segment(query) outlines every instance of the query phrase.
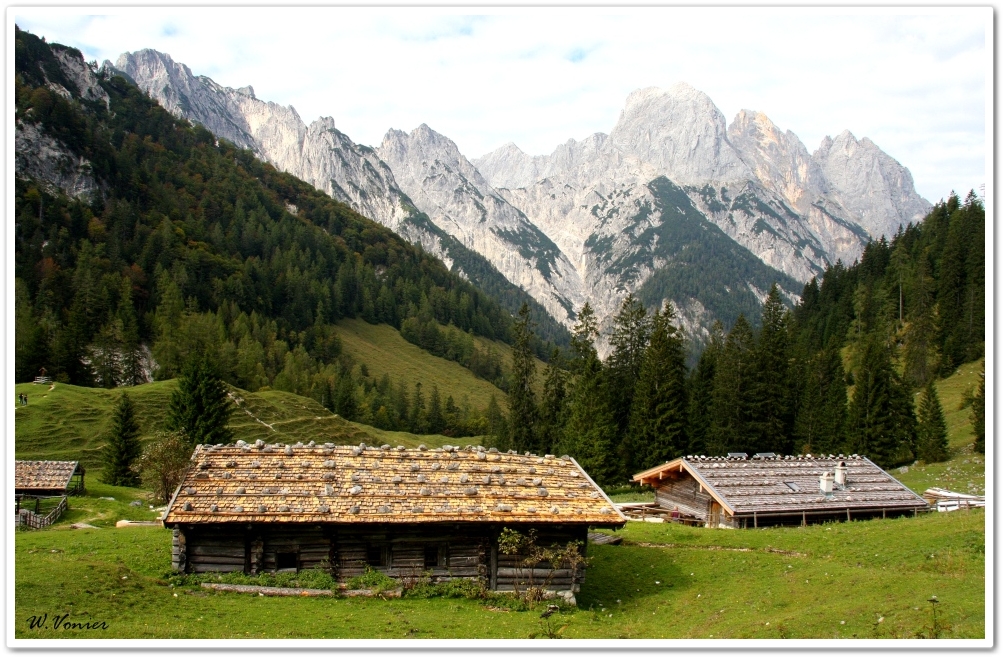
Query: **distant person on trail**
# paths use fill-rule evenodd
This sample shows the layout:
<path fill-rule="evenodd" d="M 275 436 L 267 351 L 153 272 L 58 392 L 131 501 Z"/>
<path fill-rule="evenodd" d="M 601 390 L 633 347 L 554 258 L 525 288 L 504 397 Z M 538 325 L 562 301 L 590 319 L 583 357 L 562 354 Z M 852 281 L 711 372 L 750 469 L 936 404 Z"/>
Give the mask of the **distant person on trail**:
<path fill-rule="evenodd" d="M 671 513 L 671 517 L 673 522 L 679 522 L 680 520 L 680 512 L 677 506 L 675 506 Z"/>

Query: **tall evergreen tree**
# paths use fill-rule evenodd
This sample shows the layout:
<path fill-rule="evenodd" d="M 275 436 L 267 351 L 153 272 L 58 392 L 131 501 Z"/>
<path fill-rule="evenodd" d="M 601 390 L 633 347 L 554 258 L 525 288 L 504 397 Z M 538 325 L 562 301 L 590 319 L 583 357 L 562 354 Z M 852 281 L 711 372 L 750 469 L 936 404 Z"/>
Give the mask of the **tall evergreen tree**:
<path fill-rule="evenodd" d="M 539 412 L 539 443 L 537 449 L 538 453 L 554 453 L 555 447 L 560 443 L 562 431 L 567 419 L 567 403 L 568 373 L 562 368 L 559 350 L 554 348 L 544 374 L 544 382 L 542 399 Z"/>
<path fill-rule="evenodd" d="M 689 402 L 688 427 L 689 446 L 686 451 L 690 454 L 714 454 L 709 445 L 711 435 L 712 417 L 711 413 L 716 366 L 725 341 L 722 323 L 717 320 L 713 325 L 708 342 L 689 378 L 688 385 Z"/>
<path fill-rule="evenodd" d="M 571 363 L 571 369 L 574 374 L 579 373 L 587 362 L 591 354 L 596 355 L 595 343 L 599 335 L 597 318 L 589 302 L 585 302 L 578 315 L 570 343 L 573 356 Z"/>
<path fill-rule="evenodd" d="M 123 392 L 112 418 L 112 426 L 108 436 L 108 440 L 103 450 L 104 467 L 101 480 L 108 485 L 119 486 L 137 486 L 140 482 L 139 474 L 134 468 L 134 464 L 143 452 L 139 440 L 140 428 L 135 416 L 135 408 L 128 394 Z"/>
<path fill-rule="evenodd" d="M 439 434 L 443 432 L 445 424 L 444 415 L 440 394 L 437 385 L 433 384 L 430 397 L 428 417 L 429 423 L 428 433 Z"/>
<path fill-rule="evenodd" d="M 509 444 L 510 435 L 506 417 L 500 409 L 495 393 L 491 393 L 486 413 L 489 435 L 498 446 L 505 446 Z"/>
<path fill-rule="evenodd" d="M 508 404 L 510 412 L 511 448 L 520 452 L 529 451 L 538 447 L 537 432 L 537 405 L 533 388 L 536 375 L 536 370 L 532 348 L 533 340 L 533 331 L 529 308 L 525 303 L 521 308 L 513 328 L 512 361 L 512 375 L 508 391 Z"/>
<path fill-rule="evenodd" d="M 752 407 L 755 412 L 751 418 L 752 447 L 760 451 L 771 451 L 781 455 L 789 454 L 792 449 L 792 388 L 789 368 L 788 315 L 778 286 L 773 284 L 763 307 L 762 324 L 755 351 L 750 397 Z"/>
<path fill-rule="evenodd" d="M 844 452 L 848 404 L 844 370 L 836 341 L 832 341 L 824 350 L 818 352 L 809 360 L 804 381 L 805 385 L 795 423 L 794 433 L 797 450 L 801 453 L 827 454 Z"/>
<path fill-rule="evenodd" d="M 985 365 L 983 360 L 979 380 L 978 389 L 971 401 L 971 407 L 970 420 L 972 427 L 974 438 L 974 451 L 983 454 L 985 453 Z"/>
<path fill-rule="evenodd" d="M 615 317 L 610 339 L 612 350 L 606 361 L 604 373 L 608 381 L 606 390 L 610 398 L 609 405 L 618 429 L 618 440 L 617 452 L 622 476 L 628 478 L 636 461 L 634 443 L 629 431 L 629 425 L 634 393 L 640 374 L 649 338 L 651 323 L 645 307 L 630 293 L 624 300 L 618 313 Z"/>
<path fill-rule="evenodd" d="M 558 452 L 572 456 L 597 483 L 607 485 L 619 483 L 622 471 L 616 459 L 616 444 L 618 437 L 618 428 L 605 391 L 606 383 L 602 364 L 592 350 L 586 357 L 581 372 L 575 382 L 570 398 L 569 417 L 563 433 L 563 438 Z"/>
<path fill-rule="evenodd" d="M 232 410 L 229 402 L 225 385 L 207 358 L 200 356 L 193 356 L 188 359 L 178 380 L 177 388 L 170 397 L 167 422 L 166 426 L 169 431 L 180 431 L 192 447 L 198 444 L 227 444 L 232 440 L 233 435 L 227 425 Z"/>
<path fill-rule="evenodd" d="M 930 381 L 923 391 L 918 408 L 918 432 L 916 457 L 927 463 L 933 463 L 945 461 L 949 458 L 949 444 L 944 414 L 933 381 Z"/>
<path fill-rule="evenodd" d="M 909 391 L 894 370 L 890 350 L 880 338 L 870 335 L 865 338 L 861 365 L 855 376 L 855 385 L 848 418 L 848 445 L 850 451 L 865 456 L 882 467 L 887 468 L 911 458 L 915 448 L 917 424 Z"/>
<path fill-rule="evenodd" d="M 654 316 L 649 344 L 646 350 L 634 394 L 629 433 L 633 447 L 627 476 L 682 455 L 689 449 L 687 416 L 688 410 L 684 341 L 674 322 L 674 308 L 666 302 L 664 308 Z"/>
<path fill-rule="evenodd" d="M 707 449 L 712 455 L 724 455 L 729 452 L 744 452 L 751 454 L 759 450 L 751 424 L 754 413 L 751 396 L 754 365 L 754 339 L 751 327 L 742 313 L 728 334 L 717 360 L 710 404 L 711 425 Z"/>

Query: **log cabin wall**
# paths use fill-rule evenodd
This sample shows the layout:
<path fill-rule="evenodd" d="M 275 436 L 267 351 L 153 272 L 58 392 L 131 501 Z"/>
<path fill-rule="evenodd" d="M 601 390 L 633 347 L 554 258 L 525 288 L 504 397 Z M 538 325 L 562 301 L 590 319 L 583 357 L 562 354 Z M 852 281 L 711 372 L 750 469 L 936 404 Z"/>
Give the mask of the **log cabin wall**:
<path fill-rule="evenodd" d="M 532 585 L 541 586 L 544 579 L 551 573 L 549 589 L 578 591 L 585 578 L 585 567 L 581 563 L 574 573 L 568 564 L 554 571 L 547 563 L 530 568 L 523 565 L 524 556 L 499 554 L 497 549 L 500 525 L 184 525 L 175 528 L 172 535 L 172 565 L 176 570 L 195 573 L 240 571 L 252 574 L 268 572 L 329 567 L 338 580 L 343 581 L 364 574 L 369 566 L 391 577 L 401 579 L 418 578 L 427 573 L 437 582 L 458 578 L 486 580 L 490 589 L 511 592 L 516 584 L 523 588 Z M 581 553 L 586 552 L 587 526 L 557 526 L 548 530 L 536 525 L 538 544 L 544 547 L 575 541 L 581 543 Z"/>
<path fill-rule="evenodd" d="M 712 497 L 700 489 L 698 481 L 685 472 L 675 474 L 672 478 L 665 481 L 656 489 L 655 500 L 658 505 L 671 511 L 676 505 L 681 513 L 703 520 L 707 519 Z"/>

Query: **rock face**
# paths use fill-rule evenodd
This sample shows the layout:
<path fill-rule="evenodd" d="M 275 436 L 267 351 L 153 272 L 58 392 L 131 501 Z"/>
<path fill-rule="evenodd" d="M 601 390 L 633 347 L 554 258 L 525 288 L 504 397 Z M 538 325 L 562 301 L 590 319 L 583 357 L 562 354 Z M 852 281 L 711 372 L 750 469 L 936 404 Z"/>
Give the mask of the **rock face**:
<path fill-rule="evenodd" d="M 100 189 L 93 175 L 90 161 L 75 153 L 60 141 L 42 131 L 33 121 L 30 109 L 24 118 L 15 121 L 15 176 L 22 178 L 32 178 L 54 192 L 58 190 L 71 197 L 87 198 Z M 87 101 L 104 103 L 107 108 L 109 97 L 101 86 L 95 73 L 87 66 L 78 50 L 55 44 L 50 47 L 59 70 L 50 70 L 40 67 L 39 72 L 44 78 L 45 85 L 54 92 L 66 98 L 80 98 Z"/>
<path fill-rule="evenodd" d="M 335 197 L 443 258 L 448 265 L 460 254 L 476 254 L 543 305 L 551 316 L 570 327 L 583 302 L 590 301 L 605 329 L 628 293 L 637 293 L 649 307 L 672 301 L 687 332 L 699 338 L 713 318 L 731 322 L 739 311 L 754 315 L 774 281 L 795 301 L 804 282 L 838 260 L 853 262 L 871 236 L 892 235 L 899 225 L 920 220 L 931 205 L 915 193 L 910 173 L 867 139 L 857 140 L 848 132 L 826 140 L 812 156 L 793 133 L 780 130 L 764 114 L 744 110 L 729 125 L 709 97 L 686 84 L 633 91 L 612 131 L 565 142 L 548 155 L 527 156 L 513 142 L 470 162 L 450 139 L 423 125 L 408 133 L 391 129 L 377 149 L 355 144 L 326 116 L 306 125 L 293 108 L 258 100 L 251 87 L 225 88 L 154 50 L 121 55 L 115 66 L 176 115 L 186 117 Z"/>
<path fill-rule="evenodd" d="M 148 49 L 120 56 L 113 68 L 126 74 L 170 112 L 201 124 L 216 135 L 254 152 L 265 161 L 305 181 L 386 226 L 415 240 L 420 239 L 416 232 L 403 226 L 416 211 L 396 184 L 390 170 L 370 148 L 356 144 L 335 128 L 333 118 L 323 117 L 306 126 L 294 108 L 256 99 L 252 86 L 235 89 L 221 86 L 206 76 L 194 76 L 188 67 L 157 51 Z M 425 236 L 424 244 L 432 247 L 435 241 Z"/>
<path fill-rule="evenodd" d="M 423 124 L 409 134 L 396 130 L 389 131 L 376 151 L 394 173 L 395 179 L 416 205 L 426 213 L 435 224 L 469 248 L 487 257 L 505 277 L 537 299 L 555 319 L 565 320 L 571 318 L 584 302 L 582 283 L 574 266 L 554 242 L 487 183 L 477 169 L 459 152 L 455 143 Z"/>
<path fill-rule="evenodd" d="M 684 213 L 690 207 L 780 275 L 781 285 L 794 300 L 801 284 L 840 259 L 848 263 L 858 258 L 868 239 L 894 235 L 899 225 L 920 221 L 931 205 L 915 192 L 910 173 L 867 139 L 858 141 L 847 131 L 834 140 L 827 138 L 813 157 L 793 132 L 783 132 L 763 114 L 744 109 L 727 128 L 724 117 L 706 95 L 681 82 L 665 90 L 649 88 L 632 92 L 611 135 L 595 134 L 582 141 L 567 141 L 547 156 L 528 156 L 512 143 L 473 161 L 488 181 L 561 247 L 577 266 L 591 300 L 602 317 L 611 315 L 625 293 L 646 289 L 646 283 L 674 260 L 674 247 L 656 241 L 643 246 L 637 238 L 661 226 L 663 205 L 654 195 L 652 181 L 665 176 L 677 189 L 677 209 Z M 708 312 L 708 300 L 670 293 L 685 326 Z M 722 286 L 746 289 L 763 299 L 766 289 L 751 280 Z"/>

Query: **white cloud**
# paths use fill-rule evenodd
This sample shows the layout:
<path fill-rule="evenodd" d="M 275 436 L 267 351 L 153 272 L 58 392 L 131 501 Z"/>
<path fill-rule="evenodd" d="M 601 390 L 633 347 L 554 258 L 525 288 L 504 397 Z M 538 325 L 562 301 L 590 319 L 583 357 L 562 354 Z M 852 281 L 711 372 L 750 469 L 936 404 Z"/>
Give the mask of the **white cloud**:
<path fill-rule="evenodd" d="M 322 114 L 333 116 L 338 127 L 359 143 L 378 144 L 389 127 L 411 130 L 423 122 L 456 141 L 464 154 L 475 158 L 511 140 L 528 153 L 546 153 L 568 139 L 611 130 L 629 92 L 644 86 L 666 87 L 682 79 L 709 95 L 730 121 L 742 107 L 763 111 L 781 128 L 793 130 L 812 152 L 824 137 L 849 129 L 858 137 L 868 137 L 912 170 L 919 192 L 932 200 L 985 183 L 986 80 L 991 44 L 984 43 L 991 12 L 973 9 L 935 10 L 700 8 L 601 9 L 303 8 L 220 8 L 114 9 L 100 16 L 43 8 L 15 9 L 17 24 L 48 39 L 81 48 L 88 59 L 115 60 L 120 53 L 148 47 L 167 52 L 197 73 L 234 87 L 252 84 L 259 98 L 293 106 L 308 123 Z"/>

